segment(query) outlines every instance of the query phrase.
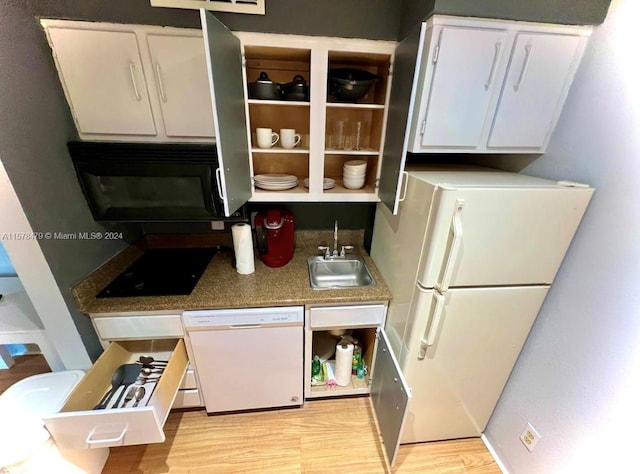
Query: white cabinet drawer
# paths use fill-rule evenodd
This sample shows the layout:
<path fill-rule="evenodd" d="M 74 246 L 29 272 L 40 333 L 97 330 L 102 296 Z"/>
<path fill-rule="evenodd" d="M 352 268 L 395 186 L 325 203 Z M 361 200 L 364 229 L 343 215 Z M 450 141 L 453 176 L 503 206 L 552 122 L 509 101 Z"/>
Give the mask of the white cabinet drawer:
<path fill-rule="evenodd" d="M 191 389 L 187 390 L 179 390 L 175 400 L 172 408 L 176 409 L 179 408 L 184 408 L 199 407 L 203 406 L 198 389 Z"/>
<path fill-rule="evenodd" d="M 105 340 L 126 340 L 160 338 L 179 338 L 184 336 L 181 320 L 181 315 L 159 315 L 99 317 L 94 317 L 93 322 L 100 339 Z"/>
<path fill-rule="evenodd" d="M 347 306 L 315 307 L 310 309 L 310 327 L 314 329 L 325 328 L 347 327 L 351 328 L 379 326 L 383 324 L 385 315 L 386 307 L 383 305 L 357 305 L 353 306 Z"/>
<path fill-rule="evenodd" d="M 197 389 L 198 387 L 195 374 L 195 370 L 192 368 L 188 368 L 180 386 L 180 390 L 191 389 Z"/>
<path fill-rule="evenodd" d="M 45 425 L 59 447 L 69 449 L 82 449 L 154 443 L 164 442 L 165 438 L 163 427 L 188 365 L 184 341 L 180 340 L 133 341 L 113 342 L 95 363 L 71 394 L 60 412 L 43 417 Z M 93 410 L 110 387 L 112 374 L 120 365 L 134 362 L 142 354 L 148 354 L 159 360 L 169 361 L 146 405 L 132 408 Z"/>

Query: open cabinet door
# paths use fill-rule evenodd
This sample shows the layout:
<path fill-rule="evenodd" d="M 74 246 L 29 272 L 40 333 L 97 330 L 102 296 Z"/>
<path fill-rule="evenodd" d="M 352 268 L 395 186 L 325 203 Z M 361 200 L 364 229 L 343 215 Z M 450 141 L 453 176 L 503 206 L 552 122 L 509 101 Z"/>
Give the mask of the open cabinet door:
<path fill-rule="evenodd" d="M 251 195 L 249 141 L 247 133 L 247 122 L 242 71 L 242 54 L 240 41 L 218 20 L 210 13 L 202 9 L 200 10 L 211 96 L 219 167 L 217 174 L 218 188 L 224 203 L 225 215 L 228 217 L 240 207 L 247 202 Z"/>
<path fill-rule="evenodd" d="M 377 328 L 377 346 L 374 363 L 374 373 L 371 386 L 371 399 L 379 430 L 383 440 L 384 448 L 389 464 L 393 467 L 400 442 L 400 438 L 408 410 L 409 401 L 411 397 L 411 391 L 406 382 L 391 348 L 383 328 Z"/>
<path fill-rule="evenodd" d="M 401 197 L 404 170 L 408 145 L 409 130 L 412 120 L 419 71 L 420 71 L 426 32 L 426 23 L 423 22 L 420 27 L 413 30 L 398 46 L 395 52 L 388 114 L 379 187 L 379 196 L 381 200 L 395 215 L 398 211 L 398 204 Z"/>

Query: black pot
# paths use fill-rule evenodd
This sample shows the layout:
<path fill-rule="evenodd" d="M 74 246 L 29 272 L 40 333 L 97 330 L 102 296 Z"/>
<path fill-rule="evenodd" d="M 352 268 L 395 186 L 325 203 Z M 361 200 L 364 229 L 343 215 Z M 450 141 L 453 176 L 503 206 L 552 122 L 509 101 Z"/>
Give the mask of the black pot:
<path fill-rule="evenodd" d="M 250 99 L 275 100 L 281 100 L 281 93 L 280 84 L 274 82 L 270 80 L 266 72 L 261 72 L 258 80 L 248 84 L 248 93 Z"/>
<path fill-rule="evenodd" d="M 302 75 L 296 75 L 291 82 L 281 85 L 282 94 L 282 98 L 286 100 L 309 101 L 309 87 L 306 83 L 306 81 Z"/>
<path fill-rule="evenodd" d="M 339 68 L 329 70 L 329 94 L 339 101 L 348 102 L 354 102 L 366 96 L 373 83 L 380 79 L 380 77 L 365 70 L 346 68 Z"/>

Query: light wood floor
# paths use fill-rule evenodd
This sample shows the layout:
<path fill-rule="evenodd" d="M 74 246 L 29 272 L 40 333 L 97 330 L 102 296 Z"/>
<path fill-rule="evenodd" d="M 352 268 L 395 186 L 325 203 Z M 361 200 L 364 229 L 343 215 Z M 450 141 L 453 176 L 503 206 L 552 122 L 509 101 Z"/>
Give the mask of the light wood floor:
<path fill-rule="evenodd" d="M 165 426 L 166 442 L 162 444 L 113 448 L 103 473 L 234 473 L 238 472 L 255 473 L 386 473 L 379 437 L 375 428 L 368 397 L 306 401 L 304 408 L 211 416 L 207 416 L 204 410 L 176 412 L 171 413 Z M 427 443 L 402 446 L 393 473 L 466 473 L 499 474 L 500 470 L 480 439 L 470 439 L 433 443 Z"/>
<path fill-rule="evenodd" d="M 42 355 L 22 355 L 14 358 L 14 364 L 10 369 L 0 370 L 0 394 L 1 394 L 12 385 L 16 382 L 29 376 L 49 372 L 51 371 L 46 361 Z"/>
<path fill-rule="evenodd" d="M 368 398 L 354 398 L 318 400 L 306 402 L 303 408 L 211 416 L 207 416 L 204 410 L 171 412 L 165 426 L 166 442 L 158 444 L 113 448 L 103 473 L 241 473 L 318 473 L 371 474 L 388 472 L 385 467 L 380 440 L 376 430 Z M 401 446 L 393 473 L 459 473 L 500 474 L 500 470 L 479 438 L 431 443 L 426 443 Z M 0 371 L 0 393 L 19 380 L 30 375 L 51 371 L 42 356 L 19 356 L 13 368 Z"/>

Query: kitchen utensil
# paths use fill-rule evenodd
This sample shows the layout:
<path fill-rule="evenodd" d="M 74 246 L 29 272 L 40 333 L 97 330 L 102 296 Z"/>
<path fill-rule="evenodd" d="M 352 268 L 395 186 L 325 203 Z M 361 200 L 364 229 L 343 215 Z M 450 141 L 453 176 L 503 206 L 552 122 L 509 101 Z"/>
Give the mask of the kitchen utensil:
<path fill-rule="evenodd" d="M 112 407 L 114 408 L 118 407 L 128 387 L 129 386 L 136 382 L 137 379 L 140 375 L 142 367 L 137 364 L 125 364 L 125 374 L 120 386 L 123 386 L 123 389 L 118 397 Z"/>
<path fill-rule="evenodd" d="M 281 100 L 281 89 L 280 84 L 271 81 L 266 72 L 262 71 L 257 80 L 248 84 L 248 94 L 250 99 L 273 100 Z"/>
<path fill-rule="evenodd" d="M 295 129 L 280 129 L 280 138 L 281 146 L 286 149 L 291 149 L 300 143 L 301 139 L 301 135 L 296 133 Z"/>
<path fill-rule="evenodd" d="M 144 367 L 141 370 L 141 375 L 147 377 L 153 374 L 154 373 L 162 373 L 163 371 L 163 369 L 153 369 L 146 367 L 142 366 Z"/>
<path fill-rule="evenodd" d="M 138 386 L 136 389 L 135 394 L 135 400 L 136 400 L 132 407 L 134 407 L 138 406 L 139 402 L 143 399 L 146 393 L 146 389 L 142 386 Z"/>
<path fill-rule="evenodd" d="M 116 390 L 121 384 L 125 376 L 126 370 L 126 365 L 121 365 L 116 369 L 112 375 L 111 386 L 110 390 L 106 393 L 102 399 L 94 408 L 94 410 L 99 409 L 104 409 L 112 397 Z"/>
<path fill-rule="evenodd" d="M 329 94 L 339 101 L 346 102 L 354 102 L 365 97 L 371 87 L 380 77 L 365 70 L 348 68 L 329 69 Z"/>
<path fill-rule="evenodd" d="M 280 138 L 278 134 L 269 128 L 256 128 L 256 132 L 257 144 L 259 148 L 270 148 L 278 142 Z"/>
<path fill-rule="evenodd" d="M 281 84 L 281 91 L 283 99 L 288 100 L 309 101 L 309 85 L 306 84 L 306 81 L 303 76 L 299 75 L 295 75 L 290 83 Z"/>
<path fill-rule="evenodd" d="M 168 360 L 155 360 L 152 356 L 146 355 L 141 355 L 139 358 L 139 362 L 143 364 L 144 365 L 152 365 L 155 363 L 159 363 L 168 364 Z"/>
<path fill-rule="evenodd" d="M 126 407 L 127 404 L 134 398 L 136 390 L 136 386 L 130 386 L 126 396 L 125 395 L 124 401 L 122 407 Z"/>

